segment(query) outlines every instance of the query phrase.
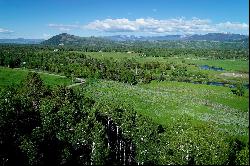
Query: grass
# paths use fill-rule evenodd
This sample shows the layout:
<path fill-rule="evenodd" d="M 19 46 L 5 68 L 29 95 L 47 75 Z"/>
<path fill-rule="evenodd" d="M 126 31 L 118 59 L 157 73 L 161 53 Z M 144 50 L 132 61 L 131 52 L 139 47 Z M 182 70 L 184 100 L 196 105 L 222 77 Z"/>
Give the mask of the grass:
<path fill-rule="evenodd" d="M 126 58 L 128 59 L 132 59 L 140 63 L 151 62 L 169 63 L 180 64 L 185 64 L 188 68 L 189 71 L 201 72 L 207 74 L 210 79 L 219 82 L 233 82 L 231 83 L 239 82 L 242 80 L 247 83 L 249 82 L 247 77 L 241 78 L 243 77 L 232 77 L 220 75 L 222 73 L 232 72 L 239 73 L 249 73 L 249 61 L 245 60 L 235 59 L 237 60 L 217 60 L 201 58 L 193 57 L 194 56 L 184 57 L 181 56 L 177 57 L 147 57 L 141 56 L 137 53 L 133 53 L 111 52 L 86 52 L 85 54 L 93 58 L 102 59 L 106 58 L 108 59 L 112 59 L 118 61 L 119 61 Z M 196 66 L 196 65 L 200 66 L 201 65 L 206 65 L 218 67 L 221 67 L 225 70 L 223 71 L 203 70 Z"/>
<path fill-rule="evenodd" d="M 230 133 L 233 135 L 248 135 L 248 123 L 249 101 L 248 99 L 249 95 L 248 90 L 243 97 L 237 96 L 232 93 L 230 88 L 196 84 L 175 82 L 157 82 L 155 81 L 149 84 L 145 84 L 134 86 L 129 85 L 112 81 L 99 81 L 101 82 L 91 84 L 86 87 L 87 94 L 100 102 L 116 102 L 119 104 L 129 104 L 140 114 L 151 117 L 156 122 L 165 126 L 168 126 L 178 121 L 184 117 L 189 117 L 187 122 L 191 125 L 203 124 L 207 125 L 212 124 L 220 130 Z M 192 63 L 199 65 L 207 65 L 221 67 L 227 71 L 248 72 L 249 68 L 248 61 L 238 60 L 233 61 L 229 60 L 212 60 L 176 57 L 167 58 L 161 57 L 143 57 L 136 53 L 122 53 L 116 52 L 112 53 L 98 52 L 88 52 L 87 55 L 96 58 L 112 58 L 115 60 L 120 60 L 124 58 L 133 58 L 139 62 L 153 61 L 166 62 L 183 63 L 187 64 Z M 10 84 L 17 84 L 27 75 L 28 71 L 5 68 L 0 68 L 0 87 L 4 87 Z M 46 74 L 40 74 L 46 85 L 68 85 L 72 83 L 69 79 L 53 76 Z M 191 71 L 200 71 L 208 74 L 211 79 L 215 79 L 221 72 L 206 70 L 202 70 L 192 65 L 188 65 L 188 69 Z M 232 78 L 224 78 L 228 80 Z"/>
<path fill-rule="evenodd" d="M 185 61 L 189 63 L 193 63 L 199 65 L 207 65 L 212 66 L 221 67 L 227 71 L 231 71 L 240 72 L 249 73 L 249 61 L 245 60 L 220 60 L 202 59 L 195 59 L 197 60 L 191 59 L 185 59 Z"/>
<path fill-rule="evenodd" d="M 3 88 L 9 85 L 18 85 L 24 79 L 25 79 L 29 72 L 29 70 L 17 69 L 12 69 L 4 67 L 0 67 L 0 88 Z M 65 78 L 53 75 L 51 75 L 44 73 L 40 73 L 41 79 L 44 81 L 45 85 L 51 86 L 60 85 L 69 85 L 71 84 L 71 80 L 65 77 Z"/>
<path fill-rule="evenodd" d="M 248 113 L 249 109 L 248 104 L 249 104 L 248 95 L 242 97 L 234 95 L 229 88 L 205 85 L 175 82 L 153 82 L 149 84 L 144 84 L 135 86 L 131 86 L 127 84 L 119 83 L 111 81 L 99 81 L 101 82 L 91 84 L 86 87 L 87 95 L 92 97 L 100 102 L 108 102 L 117 103 L 121 105 L 125 103 L 130 105 L 139 113 L 145 116 L 151 117 L 156 123 L 164 125 L 166 127 L 179 121 L 185 117 L 183 123 L 192 126 L 206 125 L 208 126 L 212 124 L 217 130 L 232 135 L 238 135 L 248 137 Z"/>
<path fill-rule="evenodd" d="M 232 60 L 220 60 L 206 59 L 202 59 L 195 57 L 145 57 L 141 56 L 137 53 L 131 53 L 111 52 L 113 53 L 107 52 L 88 52 L 84 54 L 91 56 L 91 57 L 100 59 L 107 58 L 112 58 L 115 60 L 120 60 L 125 58 L 129 59 L 133 58 L 139 62 L 150 62 L 155 61 L 162 62 L 166 62 L 183 63 L 182 60 L 185 63 L 191 63 L 199 65 L 206 65 L 220 67 L 228 71 L 247 72 L 248 74 L 249 70 L 249 61 L 247 60 L 238 60 L 240 59 Z"/>
<path fill-rule="evenodd" d="M 249 136 L 249 93 L 247 90 L 244 96 L 238 96 L 232 93 L 230 88 L 224 87 L 178 82 L 160 82 L 154 81 L 149 84 L 140 84 L 133 86 L 126 84 L 113 81 L 100 80 L 84 85 L 84 89 L 80 85 L 72 88 L 81 91 L 83 90 L 85 95 L 94 99 L 98 105 L 107 105 L 110 103 L 120 105 L 130 105 L 137 113 L 151 118 L 155 123 L 163 125 L 166 129 L 164 135 L 169 141 L 168 147 L 174 147 L 178 152 L 182 151 L 181 147 L 185 145 L 186 147 L 193 146 L 197 147 L 197 152 L 206 153 L 207 156 L 212 152 L 211 148 L 216 149 L 216 156 L 218 156 L 217 152 L 225 154 L 222 147 L 227 147 L 223 141 L 231 137 L 238 137 L 248 144 Z M 231 62 L 233 61 L 220 60 L 217 62 L 213 60 L 187 60 L 183 58 L 141 57 L 137 54 L 131 53 L 128 58 L 134 58 L 140 62 L 153 61 L 183 63 L 187 64 L 193 62 L 199 65 L 205 64 L 224 68 L 229 71 L 244 71 L 248 70 L 248 64 L 242 61 Z M 18 84 L 21 80 L 25 78 L 29 71 L 18 69 L 0 68 L 0 88 L 4 87 L 11 84 Z M 43 73 L 44 74 L 40 74 L 46 85 L 68 85 L 72 83 L 68 78 L 64 78 Z M 116 57 L 118 61 L 125 57 L 128 57 L 126 53 L 87 53 L 88 55 L 99 58 L 108 57 Z M 188 65 L 189 71 L 200 71 L 208 74 L 213 80 L 220 72 L 205 70 L 201 70 L 193 65 Z M 102 54 L 105 56 L 98 57 Z"/>

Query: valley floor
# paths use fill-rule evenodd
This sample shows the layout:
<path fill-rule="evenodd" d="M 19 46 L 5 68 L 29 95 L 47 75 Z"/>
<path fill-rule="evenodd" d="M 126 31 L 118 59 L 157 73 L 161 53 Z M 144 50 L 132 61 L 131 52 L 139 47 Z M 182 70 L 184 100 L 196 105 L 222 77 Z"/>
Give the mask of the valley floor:
<path fill-rule="evenodd" d="M 238 135 L 248 137 L 249 111 L 249 106 L 248 93 L 243 96 L 238 96 L 232 93 L 229 87 L 221 87 L 210 85 L 204 85 L 188 83 L 174 82 L 159 82 L 155 81 L 149 84 L 143 85 L 133 86 L 126 84 L 109 81 L 99 81 L 84 87 L 88 93 L 92 98 L 98 99 L 99 102 L 103 103 L 111 101 L 119 103 L 121 105 L 129 104 L 138 112 L 143 115 L 148 116 L 158 123 L 167 126 L 174 124 L 179 121 L 189 124 L 191 126 L 200 124 L 207 125 L 211 125 L 219 131 L 222 131 L 231 135 Z"/>

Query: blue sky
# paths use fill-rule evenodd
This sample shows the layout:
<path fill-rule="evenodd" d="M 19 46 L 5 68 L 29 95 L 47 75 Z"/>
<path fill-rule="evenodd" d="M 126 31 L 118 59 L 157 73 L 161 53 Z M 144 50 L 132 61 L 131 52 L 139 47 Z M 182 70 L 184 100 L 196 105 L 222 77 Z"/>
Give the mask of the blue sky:
<path fill-rule="evenodd" d="M 178 34 L 202 34 L 212 32 L 226 32 L 248 34 L 249 28 L 249 4 L 248 0 L 0 0 L 0 38 L 15 38 L 19 37 L 28 38 L 46 38 L 64 32 L 81 36 L 87 36 L 116 35 L 120 34 L 133 35 L 155 35 Z"/>

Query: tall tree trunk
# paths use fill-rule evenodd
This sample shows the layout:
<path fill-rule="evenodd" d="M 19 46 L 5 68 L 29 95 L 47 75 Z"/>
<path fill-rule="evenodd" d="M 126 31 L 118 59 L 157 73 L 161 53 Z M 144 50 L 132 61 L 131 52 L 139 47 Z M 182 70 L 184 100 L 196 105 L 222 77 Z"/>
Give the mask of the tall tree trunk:
<path fill-rule="evenodd" d="M 124 160 L 123 164 L 125 165 L 126 159 L 126 143 L 127 142 L 123 141 L 124 147 L 123 146 L 124 150 L 123 154 L 124 152 Z"/>
<path fill-rule="evenodd" d="M 108 116 L 107 126 L 107 130 L 108 134 L 107 133 L 108 137 L 107 135 L 108 143 L 108 150 L 110 148 L 109 139 L 109 128 L 110 120 Z"/>

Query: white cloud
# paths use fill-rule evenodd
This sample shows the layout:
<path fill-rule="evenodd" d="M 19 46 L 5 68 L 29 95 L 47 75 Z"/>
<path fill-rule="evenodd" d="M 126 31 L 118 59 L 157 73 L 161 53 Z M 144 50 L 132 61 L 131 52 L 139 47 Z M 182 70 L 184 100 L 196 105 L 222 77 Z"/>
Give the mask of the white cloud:
<path fill-rule="evenodd" d="M 73 29 L 79 28 L 79 25 L 77 24 L 68 25 L 62 24 L 48 24 L 49 27 L 54 28 L 61 31 L 69 31 Z"/>
<path fill-rule="evenodd" d="M 234 23 L 227 21 L 227 22 L 216 24 L 216 26 L 218 29 L 229 30 L 247 30 L 249 29 L 249 25 L 245 23 Z"/>
<path fill-rule="evenodd" d="M 215 27 L 211 25 L 209 20 L 205 19 L 193 18 L 189 20 L 186 19 L 182 17 L 182 18 L 173 19 L 159 20 L 152 18 L 145 18 L 147 19 L 142 18 L 133 20 L 125 19 L 127 18 L 117 19 L 112 19 L 98 20 L 91 22 L 88 24 L 83 27 L 90 30 L 94 30 L 108 32 L 135 32 L 156 33 L 191 33 L 210 32 L 214 32 L 216 31 Z"/>
<path fill-rule="evenodd" d="M 115 32 L 141 33 L 148 34 L 202 34 L 216 32 L 231 32 L 242 33 L 240 32 L 248 33 L 249 25 L 245 23 L 240 23 L 224 22 L 215 24 L 208 19 L 202 19 L 195 17 L 188 19 L 184 17 L 180 17 L 178 18 L 165 19 L 143 18 L 139 18 L 134 20 L 130 20 L 126 18 L 122 18 L 114 19 L 109 18 L 102 20 L 96 20 L 88 23 L 84 25 L 80 25 L 79 23 L 73 24 L 48 24 L 49 27 L 54 28 L 61 31 L 69 31 L 75 29 L 92 30 L 94 31 L 116 33 Z"/>
<path fill-rule="evenodd" d="M 7 34 L 15 32 L 14 31 L 1 28 L 0 29 L 0 33 Z"/>

